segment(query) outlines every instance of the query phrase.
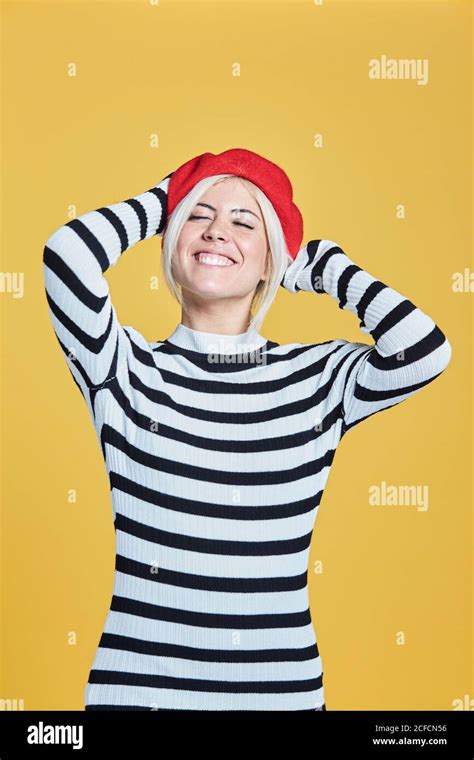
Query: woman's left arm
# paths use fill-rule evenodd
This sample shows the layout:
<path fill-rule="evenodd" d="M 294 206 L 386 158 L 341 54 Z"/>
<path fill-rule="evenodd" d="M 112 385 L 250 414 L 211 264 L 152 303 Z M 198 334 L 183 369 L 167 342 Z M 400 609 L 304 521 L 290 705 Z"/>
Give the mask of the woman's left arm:
<path fill-rule="evenodd" d="M 396 405 L 430 383 L 444 371 L 449 363 L 452 351 L 448 339 L 431 318 L 413 304 L 410 300 L 357 266 L 333 240 L 312 240 L 305 245 L 289 265 L 281 282 L 282 287 L 293 293 L 304 291 L 330 295 L 338 301 L 339 308 L 349 310 L 359 318 L 361 331 L 372 336 L 375 342 L 373 346 L 341 340 L 341 362 L 335 377 L 341 388 L 341 413 L 343 421 L 342 434 L 363 420 L 384 409 Z"/>

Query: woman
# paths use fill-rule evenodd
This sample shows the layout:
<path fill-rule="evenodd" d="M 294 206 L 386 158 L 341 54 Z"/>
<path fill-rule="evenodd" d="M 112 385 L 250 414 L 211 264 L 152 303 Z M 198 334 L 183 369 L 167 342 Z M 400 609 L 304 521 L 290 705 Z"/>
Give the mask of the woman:
<path fill-rule="evenodd" d="M 44 254 L 45 283 L 51 319 L 71 372 L 87 403 L 99 439 L 110 480 L 116 539 L 116 564 L 113 597 L 85 691 L 86 709 L 325 710 L 322 663 L 310 614 L 307 585 L 308 556 L 313 527 L 338 443 L 346 432 L 365 419 L 410 397 L 440 374 L 450 362 L 451 345 L 434 321 L 401 295 L 354 264 L 332 240 L 312 240 L 302 248 L 302 218 L 292 199 L 291 183 L 282 169 L 252 151 L 234 149 L 215 155 L 209 153 L 193 158 L 144 194 L 82 215 L 59 228 L 47 241 Z M 149 343 L 135 328 L 120 325 L 104 274 L 137 241 L 162 234 L 164 278 L 181 304 L 181 321 L 169 337 Z M 372 336 L 374 345 L 337 339 L 315 344 L 279 344 L 261 335 L 261 322 L 280 285 L 294 294 L 301 290 L 328 295 L 359 318 L 361 331 Z"/>

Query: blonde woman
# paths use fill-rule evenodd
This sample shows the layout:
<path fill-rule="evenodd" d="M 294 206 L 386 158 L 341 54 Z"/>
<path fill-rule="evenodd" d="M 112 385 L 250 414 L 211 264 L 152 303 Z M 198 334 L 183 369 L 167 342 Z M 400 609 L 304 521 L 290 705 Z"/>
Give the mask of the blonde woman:
<path fill-rule="evenodd" d="M 62 226 L 48 239 L 44 253 L 45 284 L 51 320 L 72 375 L 84 397 L 97 432 L 110 481 L 116 541 L 115 579 L 112 601 L 85 690 L 85 710 L 326 710 L 321 659 L 309 607 L 307 572 L 311 536 L 335 452 L 341 437 L 363 420 L 410 397 L 441 374 L 450 361 L 451 345 L 433 320 L 402 295 L 354 264 L 333 240 L 313 240 L 302 246 L 302 221 L 287 174 L 273 162 L 247 149 L 232 149 L 219 154 L 206 153 L 191 159 L 144 194 L 84 214 Z M 181 319 L 171 334 L 149 342 L 135 327 L 120 325 L 104 274 L 129 248 L 154 235 L 162 236 L 164 278 L 181 305 Z M 352 312 L 373 344 L 336 339 L 313 344 L 280 344 L 263 336 L 260 325 L 280 286 L 295 294 L 302 290 L 331 296 L 338 307 Z"/>

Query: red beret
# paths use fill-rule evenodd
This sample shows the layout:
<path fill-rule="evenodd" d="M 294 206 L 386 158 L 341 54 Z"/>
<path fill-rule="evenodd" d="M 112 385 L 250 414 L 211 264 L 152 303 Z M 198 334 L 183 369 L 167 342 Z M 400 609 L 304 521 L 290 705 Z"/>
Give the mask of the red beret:
<path fill-rule="evenodd" d="M 207 152 L 188 160 L 172 173 L 167 192 L 168 217 L 178 204 L 194 186 L 197 182 L 206 177 L 217 174 L 234 174 L 250 180 L 262 190 L 271 202 L 281 223 L 289 253 L 294 259 L 300 248 L 303 236 L 303 222 L 302 215 L 292 199 L 292 185 L 287 175 L 278 165 L 254 152 L 246 149 L 234 148 L 218 154 Z"/>

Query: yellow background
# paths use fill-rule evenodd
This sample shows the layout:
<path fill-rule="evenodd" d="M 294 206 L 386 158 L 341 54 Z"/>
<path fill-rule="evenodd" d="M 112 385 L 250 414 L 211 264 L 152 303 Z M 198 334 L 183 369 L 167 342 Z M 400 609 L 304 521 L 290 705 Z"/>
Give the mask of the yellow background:
<path fill-rule="evenodd" d="M 47 237 L 67 220 L 70 205 L 81 213 L 142 193 L 195 154 L 241 146 L 261 153 L 286 169 L 305 222 L 304 241 L 323 237 L 337 241 L 354 262 L 410 299 L 437 322 L 452 344 L 453 354 L 448 370 L 420 393 L 362 423 L 340 443 L 326 489 L 311 545 L 309 583 L 312 615 L 323 664 L 327 710 L 451 710 L 474 691 L 472 676 L 472 292 L 453 293 L 452 274 L 474 268 L 471 256 L 471 2 L 374 2 L 199 2 L 131 0 L 127 2 L 3 2 L 3 272 L 25 273 L 24 298 L 2 292 L 3 318 L 2 434 L 3 452 L 2 699 L 23 700 L 24 709 L 83 709 L 84 689 L 111 600 L 114 568 L 114 535 L 109 485 L 99 446 L 85 404 L 69 373 L 49 320 L 42 276 L 42 253 Z M 168 337 L 180 320 L 180 310 L 162 282 L 156 291 L 149 282 L 160 274 L 158 237 L 131 249 L 107 276 L 121 324 L 134 326 L 151 341 Z M 353 314 L 340 311 L 332 298 L 305 293 L 297 297 L 281 289 L 261 332 L 277 342 L 316 342 L 337 338 L 370 343 Z M 429 83 L 423 87 L 413 80 L 369 80 L 368 61 L 381 56 L 429 60 Z M 428 485 L 430 508 L 369 506 L 369 487 L 385 481 L 391 485 Z M 68 489 L 77 489 L 77 503 L 68 503 Z M 68 77 L 68 64 L 76 63 L 78 76 Z M 405 219 L 396 218 L 399 204 L 405 207 Z M 317 134 L 323 136 L 323 147 L 314 147 Z"/>

